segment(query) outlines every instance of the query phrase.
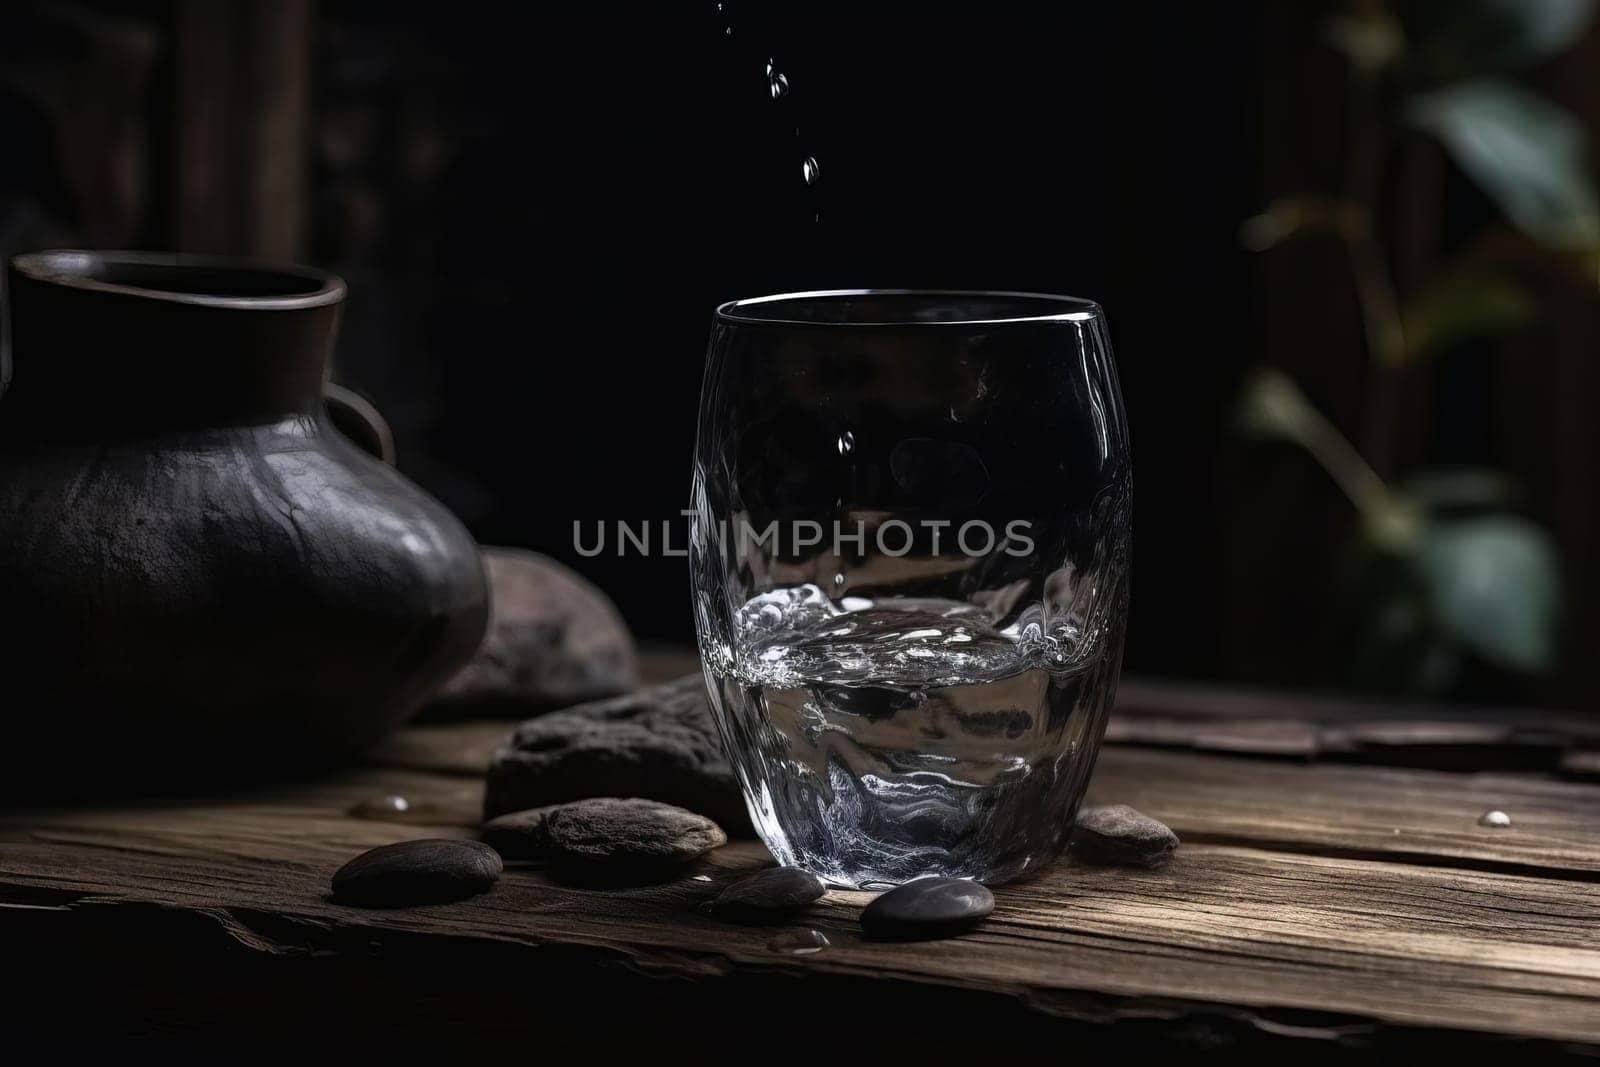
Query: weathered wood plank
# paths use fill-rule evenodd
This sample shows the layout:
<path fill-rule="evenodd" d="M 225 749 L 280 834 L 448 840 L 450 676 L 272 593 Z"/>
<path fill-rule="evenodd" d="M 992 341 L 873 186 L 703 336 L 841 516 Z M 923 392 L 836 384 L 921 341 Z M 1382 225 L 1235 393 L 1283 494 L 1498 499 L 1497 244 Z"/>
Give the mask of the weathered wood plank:
<path fill-rule="evenodd" d="M 1384 727 L 1249 704 L 1236 720 L 1216 694 L 1191 704 L 1132 703 L 1126 716 L 1181 740 L 1106 745 L 1090 790 L 1094 801 L 1130 803 L 1171 824 L 1186 841 L 1173 863 L 1153 872 L 1060 865 L 1031 882 L 999 889 L 996 916 L 970 936 L 923 946 L 862 942 L 855 921 L 865 895 L 833 892 L 798 922 L 824 932 L 833 944 L 815 957 L 791 957 L 768 948 L 770 932 L 721 925 L 698 909 L 726 880 L 767 861 L 759 846 L 744 841 L 718 851 L 693 873 L 665 886 L 601 893 L 554 884 L 535 870 L 512 870 L 491 895 L 448 906 L 379 913 L 335 906 L 326 895 L 331 872 L 357 850 L 406 837 L 470 834 L 481 806 L 481 768 L 513 724 L 501 722 L 422 727 L 402 732 L 368 769 L 229 796 L 0 814 L 0 935 L 125 960 L 156 952 L 192 967 L 258 976 L 253 960 L 287 961 L 289 990 L 305 979 L 292 961 L 340 961 L 334 988 L 367 987 L 374 954 L 420 967 L 383 987 L 392 999 L 439 970 L 472 969 L 473 998 L 452 1000 L 452 1012 L 482 1002 L 517 1008 L 530 990 L 579 989 L 622 966 L 629 972 L 718 983 L 716 998 L 774 997 L 788 975 L 808 975 L 807 998 L 869 996 L 935 1017 L 956 1002 L 996 1020 L 1009 1004 L 1033 1025 L 1108 1025 L 1130 1016 L 1213 1033 L 1218 1026 L 1285 1039 L 1370 1040 L 1374 1035 L 1468 1033 L 1600 1044 L 1600 944 L 1591 934 L 1600 886 L 1600 786 L 1526 774 L 1491 774 L 1250 758 L 1242 752 L 1293 753 L 1296 724 L 1313 724 L 1317 745 L 1338 730 L 1380 737 Z M 1395 727 L 1434 746 L 1475 745 L 1497 727 L 1463 721 Z M 411 825 L 352 817 L 352 807 L 393 793 L 409 798 Z M 1509 830 L 1479 828 L 1476 817 L 1491 806 L 1513 815 Z M 437 1010 L 442 988 L 427 986 L 403 1010 Z M 628 995 L 665 1005 L 671 998 L 634 985 Z M 169 1005 L 180 1026 L 187 1016 L 181 996 Z M 675 675 L 682 663 L 666 656 L 658 673 Z M 1218 754 L 1206 732 L 1227 737 Z M 184 996 L 209 993 L 200 979 Z"/>
<path fill-rule="evenodd" d="M 1520 709 L 1383 700 L 1339 694 L 1289 693 L 1222 685 L 1168 682 L 1131 676 L 1123 681 L 1106 736 L 1109 743 L 1193 749 L 1223 753 L 1464 770 L 1517 769 L 1572 773 L 1571 755 L 1575 750 L 1600 747 L 1600 718 L 1546 709 Z"/>
<path fill-rule="evenodd" d="M 1588 883 L 1190 843 L 1164 870 L 1134 871 L 1058 866 L 1036 881 L 999 890 L 996 916 L 974 935 L 929 945 L 880 945 L 862 941 L 854 923 L 865 894 L 833 893 L 804 918 L 833 943 L 814 958 L 781 957 L 767 948 L 768 932 L 717 924 L 697 909 L 727 879 L 766 861 L 758 846 L 744 842 L 721 850 L 692 877 L 659 887 L 600 893 L 553 884 L 535 871 L 513 871 L 492 894 L 458 904 L 381 913 L 340 907 L 326 899 L 329 874 L 355 850 L 430 830 L 347 817 L 345 808 L 376 791 L 402 792 L 474 810 L 458 779 L 371 770 L 321 784 L 296 803 L 279 793 L 212 806 L 139 805 L 114 812 L 72 811 L 6 815 L 0 854 L 0 901 L 0 923 L 62 924 L 124 904 L 134 925 L 150 902 L 203 916 L 243 951 L 279 955 L 364 951 L 393 933 L 451 943 L 485 941 L 527 950 L 556 945 L 587 949 L 669 977 L 775 968 L 823 976 L 868 976 L 897 987 L 950 986 L 1020 997 L 1034 1009 L 1074 1016 L 1112 1014 L 1147 1000 L 1175 1013 L 1218 1004 L 1262 1014 L 1310 1009 L 1355 1020 L 1600 1042 L 1600 951 L 1589 934 L 1597 893 Z M 538 974 L 545 956 L 529 950 L 514 963 Z"/>
<path fill-rule="evenodd" d="M 1168 823 L 1187 841 L 1245 844 L 1274 849 L 1365 856 L 1594 880 L 1600 872 L 1600 790 L 1591 785 L 1513 774 L 1476 774 L 1324 764 L 1301 765 L 1243 758 L 1110 746 L 1103 749 L 1089 790 L 1094 803 L 1128 803 Z M 1479 826 L 1476 820 L 1487 809 L 1501 809 L 1512 815 L 1513 827 L 1497 830 Z"/>

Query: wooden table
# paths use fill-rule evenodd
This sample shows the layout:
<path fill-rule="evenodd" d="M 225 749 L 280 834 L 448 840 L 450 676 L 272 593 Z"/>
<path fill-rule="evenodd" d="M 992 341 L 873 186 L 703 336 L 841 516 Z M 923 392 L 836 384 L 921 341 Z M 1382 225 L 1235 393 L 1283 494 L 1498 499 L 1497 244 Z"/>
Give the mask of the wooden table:
<path fill-rule="evenodd" d="M 769 948 L 774 931 L 721 925 L 700 909 L 721 884 L 768 861 L 756 843 L 733 843 L 673 884 L 615 892 L 565 888 L 532 871 L 510 871 L 492 893 L 458 904 L 386 912 L 339 907 L 328 900 L 329 874 L 360 849 L 413 836 L 471 834 L 487 750 L 509 730 L 503 722 L 412 728 L 365 766 L 324 779 L 221 796 L 0 814 L 0 942 L 6 950 L 8 1037 L 37 1029 L 61 1047 L 130 1035 L 257 1049 L 496 1044 L 528 1052 L 844 1056 L 1062 1058 L 1087 1050 L 1151 1053 L 1173 1047 L 1311 1055 L 1475 1051 L 1511 1041 L 1519 1055 L 1596 1054 L 1600 1040 L 1600 721 L 1581 716 L 1400 707 L 1127 681 L 1092 786 L 1092 801 L 1129 803 L 1171 824 L 1184 843 L 1162 870 L 1099 869 L 1063 863 L 1032 882 L 1000 888 L 993 919 L 961 939 L 912 945 L 863 942 L 855 921 L 866 895 L 834 892 L 785 930 L 821 930 L 830 947 L 805 957 Z M 351 807 L 391 792 L 409 797 L 423 826 L 352 817 Z M 1494 807 L 1512 815 L 1509 830 L 1479 827 L 1478 815 Z"/>

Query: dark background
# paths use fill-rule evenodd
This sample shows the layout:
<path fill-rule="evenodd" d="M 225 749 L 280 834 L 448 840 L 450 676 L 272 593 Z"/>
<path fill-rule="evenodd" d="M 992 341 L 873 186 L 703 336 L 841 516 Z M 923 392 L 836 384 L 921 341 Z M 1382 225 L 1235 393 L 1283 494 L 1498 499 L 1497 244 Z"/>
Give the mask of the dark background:
<path fill-rule="evenodd" d="M 1004 288 L 1068 293 L 1101 301 L 1110 318 L 1135 445 L 1135 573 L 1129 668 L 1154 673 L 1323 685 L 1342 680 L 1326 627 L 1352 517 L 1323 474 L 1289 450 L 1242 446 L 1230 430 L 1234 400 L 1251 366 L 1286 365 L 1337 423 L 1361 421 L 1365 359 L 1338 253 L 1317 245 L 1262 259 L 1241 246 L 1239 224 L 1284 190 L 1337 183 L 1345 126 L 1342 61 L 1318 35 L 1331 4 L 1153 2 L 959 5 L 837 2 L 560 4 L 287 2 L 179 3 L 19 4 L 0 26 L 0 241 L 5 252 L 59 243 L 169 247 L 308 260 L 344 273 L 352 288 L 335 375 L 374 398 L 397 429 L 401 467 L 454 508 L 483 542 L 526 545 L 570 561 L 613 596 L 642 640 L 692 640 L 684 560 L 576 556 L 573 521 L 673 519 L 686 502 L 701 362 L 712 309 L 723 300 L 786 290 L 867 286 Z M 1484 349 L 1407 384 L 1403 460 L 1500 465 L 1524 487 L 1517 506 L 1556 532 L 1574 607 L 1562 667 L 1545 677 L 1469 687 L 1454 695 L 1581 703 L 1596 691 L 1578 667 L 1596 632 L 1589 551 L 1597 439 L 1587 428 L 1596 297 L 1565 296 L 1516 350 Z M 1491 215 L 1482 195 L 1421 142 L 1397 153 L 1400 191 L 1383 216 L 1405 260 L 1418 202 L 1453 206 L 1428 241 Z M 1592 35 L 1533 75 L 1594 126 L 1599 65 Z M 764 68 L 769 57 L 790 82 L 786 99 L 771 100 Z M 809 189 L 800 176 L 805 156 L 820 161 L 822 180 Z"/>
<path fill-rule="evenodd" d="M 713 306 L 734 297 L 814 288 L 871 286 L 1008 288 L 1088 295 L 1108 307 L 1136 433 L 1139 517 L 1138 585 L 1162 590 L 1174 610 L 1135 613 L 1132 654 L 1171 672 L 1214 672 L 1216 625 L 1204 560 L 1217 558 L 1209 477 L 1193 460 L 1216 454 L 1226 398 L 1260 340 L 1248 297 L 1248 261 L 1232 235 L 1255 201 L 1257 123 L 1248 120 L 1253 66 L 1247 8 L 1176 5 L 1016 5 L 983 11 L 923 4 L 728 4 L 725 22 L 705 5 L 561 6 L 442 24 L 358 6 L 336 8 L 341 36 L 386 73 L 333 57 L 324 71 L 334 99 L 439 126 L 453 157 L 425 196 L 410 196 L 385 163 L 353 177 L 402 214 L 369 246 L 339 236 L 348 201 L 326 202 L 321 257 L 355 274 L 403 261 L 437 284 L 400 367 L 438 365 L 433 459 L 450 469 L 428 479 L 486 540 L 532 545 L 567 558 L 611 592 L 642 637 L 689 638 L 684 561 L 609 554 L 584 560 L 571 551 L 573 519 L 673 520 L 681 535 L 703 347 Z M 405 401 L 387 391 L 392 342 L 361 351 L 359 288 L 343 370 L 390 408 Z M 764 68 L 769 57 L 789 81 L 789 96 L 774 103 Z M 412 79 L 423 54 L 439 66 L 426 90 Z M 809 189 L 801 176 L 805 156 L 819 160 L 823 178 Z M 407 132 L 393 130 L 394 144 L 376 154 L 404 153 Z"/>

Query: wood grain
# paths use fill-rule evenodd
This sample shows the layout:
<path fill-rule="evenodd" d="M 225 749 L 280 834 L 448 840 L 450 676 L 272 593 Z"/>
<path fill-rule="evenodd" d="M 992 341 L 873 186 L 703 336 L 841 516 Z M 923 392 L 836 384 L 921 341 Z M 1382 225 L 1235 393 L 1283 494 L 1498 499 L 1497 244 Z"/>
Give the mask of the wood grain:
<path fill-rule="evenodd" d="M 1114 746 L 1103 748 L 1089 791 L 1093 803 L 1127 803 L 1170 824 L 1185 840 L 1244 844 L 1282 850 L 1359 856 L 1492 869 L 1590 881 L 1600 874 L 1600 790 L 1596 786 L 1507 773 L 1465 774 L 1439 771 L 1314 764 L 1301 766 L 1270 761 Z M 1475 821 L 1486 809 L 1502 809 L 1514 818 L 1507 831 L 1481 827 Z"/>
<path fill-rule="evenodd" d="M 814 957 L 772 951 L 771 931 L 718 924 L 699 908 L 727 881 L 768 861 L 758 845 L 735 842 L 668 885 L 600 892 L 559 885 L 533 869 L 511 869 L 492 893 L 457 904 L 385 912 L 339 907 L 327 898 L 330 874 L 357 850 L 410 837 L 471 834 L 482 794 L 473 766 L 510 724 L 470 723 L 407 730 L 375 765 L 312 781 L 202 799 L 0 813 L 0 938 L 73 962 L 60 988 L 80 981 L 85 966 L 104 977 L 171 961 L 160 980 L 119 987 L 143 1020 L 170 1013 L 175 1027 L 193 1026 L 198 1012 L 247 1026 L 264 998 L 334 1027 L 333 1003 L 351 1018 L 369 1016 L 520 1041 L 588 1040 L 574 1021 L 599 996 L 626 1019 L 670 1021 L 714 1004 L 726 1039 L 761 1040 L 761 1019 L 803 976 L 806 1002 L 848 1012 L 864 999 L 907 1020 L 966 1013 L 961 1034 L 883 1032 L 872 1039 L 935 1057 L 973 1054 L 986 1028 L 1045 1042 L 1111 1033 L 1122 1050 L 1156 1035 L 1248 1047 L 1252 1041 L 1440 1052 L 1461 1034 L 1534 1042 L 1541 1053 L 1600 1048 L 1600 940 L 1592 936 L 1600 891 L 1600 786 L 1527 774 L 1457 772 L 1251 758 L 1178 748 L 1107 745 L 1091 786 L 1094 800 L 1130 803 L 1170 823 L 1186 841 L 1171 864 L 1152 872 L 1059 864 L 1034 881 L 998 889 L 996 914 L 974 933 L 946 942 L 892 946 L 862 941 L 856 922 L 866 894 L 832 892 L 790 927 L 821 930 L 832 944 Z M 355 805 L 391 793 L 409 798 L 415 825 L 352 817 Z M 693 1050 L 694 1034 L 631 1033 L 625 1026 L 614 1040 Z M 1509 831 L 1478 828 L 1476 816 L 1491 805 L 1513 814 Z"/>
<path fill-rule="evenodd" d="M 1266 1013 L 1297 1008 L 1369 1020 L 1588 1041 L 1600 1041 L 1600 953 L 1591 930 L 1595 896 L 1591 887 L 1545 879 L 1189 844 L 1167 868 L 1152 872 L 1060 866 L 1033 882 L 1000 890 L 995 917 L 976 933 L 953 941 L 910 946 L 864 943 L 854 924 L 866 894 L 832 893 L 803 919 L 833 943 L 814 958 L 779 957 L 766 947 L 770 932 L 718 924 L 697 910 L 729 878 L 767 862 L 758 845 L 727 846 L 700 869 L 708 883 L 686 877 L 665 886 L 604 893 L 564 887 L 532 871 L 512 871 L 492 894 L 459 904 L 381 912 L 339 907 L 327 898 L 328 877 L 354 850 L 416 835 L 414 828 L 349 819 L 339 814 L 344 801 L 375 787 L 416 790 L 416 778 L 379 776 L 303 810 L 267 803 L 99 815 L 53 813 L 0 853 L 0 892 L 27 922 L 70 924 L 78 912 L 152 900 L 214 921 L 240 950 L 283 956 L 338 952 L 396 932 L 454 941 L 485 939 L 529 950 L 520 965 L 539 970 L 541 945 L 583 946 L 666 976 L 776 967 L 815 975 L 868 974 L 885 981 L 1004 991 L 1050 1013 L 1105 1012 L 1103 1005 L 1074 1008 L 1071 993 L 1229 1005 Z M 0 922 L 18 915 L 0 905 Z"/>
<path fill-rule="evenodd" d="M 1188 749 L 1242 755 L 1478 771 L 1490 769 L 1557 771 L 1583 778 L 1582 749 L 1600 748 L 1600 718 L 1557 711 L 1392 701 L 1337 694 L 1289 693 L 1212 684 L 1178 683 L 1138 677 L 1124 679 L 1105 738 L 1112 743 Z"/>

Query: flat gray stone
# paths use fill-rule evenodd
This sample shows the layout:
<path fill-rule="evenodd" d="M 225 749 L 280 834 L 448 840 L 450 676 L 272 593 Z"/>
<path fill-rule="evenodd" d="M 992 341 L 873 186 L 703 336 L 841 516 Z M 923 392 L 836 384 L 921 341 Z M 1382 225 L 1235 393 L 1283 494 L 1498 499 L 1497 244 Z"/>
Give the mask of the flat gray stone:
<path fill-rule="evenodd" d="M 569 568 L 536 552 L 483 546 L 482 555 L 490 587 L 490 621 L 485 637 L 475 657 L 443 687 L 424 710 L 423 719 L 515 718 L 627 692 L 637 684 L 637 659 L 634 641 L 619 612 L 603 592 Z"/>
<path fill-rule="evenodd" d="M 1178 847 L 1180 838 L 1166 825 L 1126 805 L 1111 805 L 1080 809 L 1071 838 L 1072 857 L 1091 864 L 1154 867 L 1168 859 Z"/>
<path fill-rule="evenodd" d="M 538 853 L 558 877 L 586 883 L 625 884 L 653 881 L 676 874 L 678 870 L 728 841 L 726 835 L 714 822 L 694 812 L 647 799 L 606 797 L 581 800 L 545 808 L 535 835 Z M 527 812 L 530 821 L 539 817 Z"/>
<path fill-rule="evenodd" d="M 826 888 L 816 876 L 795 867 L 777 867 L 761 871 L 735 882 L 722 891 L 712 903 L 712 913 L 725 921 L 752 925 L 779 921 L 803 909 L 823 896 Z"/>
<path fill-rule="evenodd" d="M 753 835 L 742 793 L 724 753 L 707 701 L 703 678 L 698 674 L 620 697 L 551 713 L 523 722 L 491 759 L 485 790 L 485 817 L 592 797 L 642 797 L 702 814 L 738 836 Z"/>
<path fill-rule="evenodd" d="M 864 933 L 874 940 L 917 940 L 950 937 L 969 929 L 993 911 L 994 897 L 988 888 L 972 880 L 955 878 L 924 878 L 902 885 L 877 897 L 863 911 L 860 920 Z"/>
<path fill-rule="evenodd" d="M 400 842 L 371 849 L 346 862 L 332 877 L 333 899 L 338 903 L 372 907 L 395 907 L 456 901 L 487 891 L 496 882 L 504 867 L 500 856 L 493 849 L 477 841 L 449 839 L 420 839 Z"/>

